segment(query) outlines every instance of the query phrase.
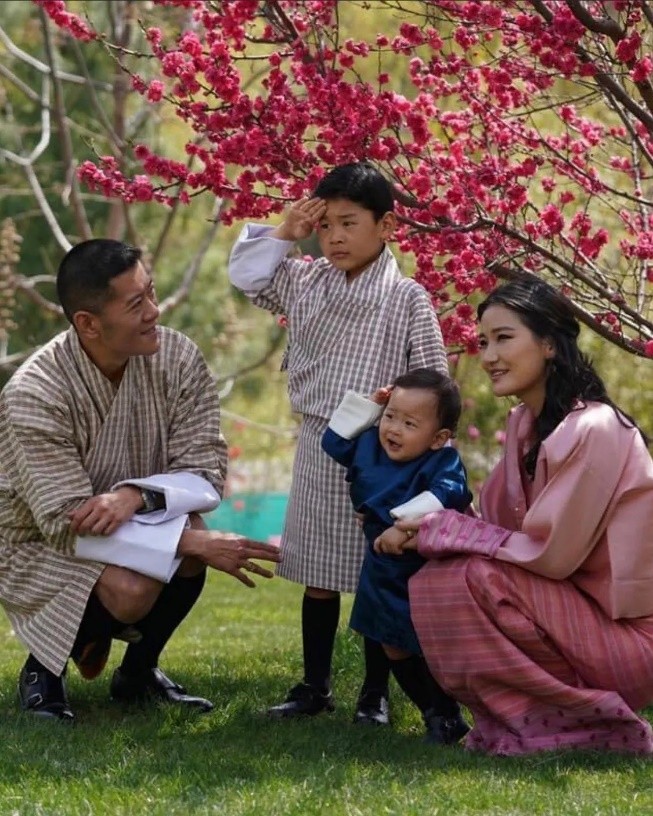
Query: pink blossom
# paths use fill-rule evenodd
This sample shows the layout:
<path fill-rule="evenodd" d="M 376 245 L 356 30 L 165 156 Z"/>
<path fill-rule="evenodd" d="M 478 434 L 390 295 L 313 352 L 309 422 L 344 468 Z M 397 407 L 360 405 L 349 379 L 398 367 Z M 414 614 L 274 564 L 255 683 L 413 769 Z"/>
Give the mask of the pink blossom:
<path fill-rule="evenodd" d="M 481 435 L 480 431 L 475 425 L 471 424 L 467 426 L 467 434 L 470 440 L 475 441 L 479 439 Z"/>

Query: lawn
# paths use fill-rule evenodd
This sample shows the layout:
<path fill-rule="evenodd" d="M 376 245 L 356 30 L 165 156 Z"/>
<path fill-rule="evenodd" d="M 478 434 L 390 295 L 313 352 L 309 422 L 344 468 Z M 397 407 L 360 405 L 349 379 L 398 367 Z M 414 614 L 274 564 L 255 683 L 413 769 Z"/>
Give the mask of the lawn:
<path fill-rule="evenodd" d="M 316 814 L 402 814 L 506 814 L 653 815 L 653 774 L 650 761 L 605 754 L 544 754 L 522 759 L 489 758 L 466 753 L 462 748 L 434 748 L 423 744 L 419 716 L 393 687 L 393 730 L 379 730 L 353 726 L 350 722 L 361 676 L 360 642 L 344 626 L 350 605 L 345 602 L 333 669 L 337 712 L 303 722 L 271 722 L 261 713 L 269 703 L 277 702 L 302 673 L 298 619 L 302 588 L 277 579 L 249 591 L 229 577 L 213 574 L 198 605 L 165 652 L 161 665 L 172 677 L 217 703 L 214 713 L 203 715 L 166 708 L 128 713 L 106 699 L 110 672 L 87 684 L 71 669 L 68 686 L 78 720 L 73 728 L 33 720 L 18 712 L 15 700 L 16 677 L 25 655 L 4 619 L 0 631 L 4 658 L 0 672 L 0 715 L 4 723 L 0 749 L 0 816 L 114 816 L 199 814 L 312 816 Z M 115 644 L 109 669 L 118 664 L 123 644 Z"/>

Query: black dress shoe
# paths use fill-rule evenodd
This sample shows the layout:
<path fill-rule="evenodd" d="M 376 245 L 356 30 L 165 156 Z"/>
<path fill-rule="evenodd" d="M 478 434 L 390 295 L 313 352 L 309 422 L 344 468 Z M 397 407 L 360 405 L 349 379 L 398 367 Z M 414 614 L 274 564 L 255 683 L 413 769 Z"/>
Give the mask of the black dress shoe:
<path fill-rule="evenodd" d="M 209 700 L 199 697 L 188 695 L 185 688 L 171 680 L 158 668 L 153 668 L 134 676 L 126 675 L 118 667 L 114 672 L 110 686 L 110 696 L 112 700 L 130 704 L 134 703 L 139 704 L 158 701 L 185 706 L 198 709 L 203 712 L 210 712 L 214 706 Z"/>
<path fill-rule="evenodd" d="M 332 692 L 324 693 L 305 683 L 300 683 L 290 689 L 285 701 L 268 709 L 267 714 L 274 719 L 290 718 L 315 715 L 324 711 L 332 712 L 335 708 Z"/>
<path fill-rule="evenodd" d="M 388 726 L 390 723 L 389 712 L 389 706 L 387 692 L 372 689 L 367 691 L 361 692 L 353 719 L 354 724 L 382 726 Z"/>
<path fill-rule="evenodd" d="M 425 712 L 423 716 L 427 731 L 425 741 L 430 744 L 445 745 L 453 745 L 459 742 L 471 729 L 459 713 L 448 717 L 435 714 L 433 708 Z"/>
<path fill-rule="evenodd" d="M 24 666 L 19 675 L 18 688 L 18 695 L 21 708 L 25 711 L 42 718 L 53 719 L 68 723 L 73 723 L 74 717 L 67 698 L 63 676 L 57 676 L 47 670 L 39 671 L 30 671 Z"/>

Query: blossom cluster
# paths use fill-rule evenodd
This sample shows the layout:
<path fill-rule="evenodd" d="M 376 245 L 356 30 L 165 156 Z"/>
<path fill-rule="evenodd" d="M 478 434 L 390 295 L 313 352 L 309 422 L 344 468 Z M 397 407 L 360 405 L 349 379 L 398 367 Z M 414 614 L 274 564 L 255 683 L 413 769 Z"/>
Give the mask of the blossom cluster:
<path fill-rule="evenodd" d="M 398 192 L 399 249 L 415 258 L 416 277 L 433 295 L 448 343 L 474 351 L 476 341 L 468 298 L 493 288 L 502 267 L 517 266 L 558 279 L 604 333 L 619 335 L 630 348 L 651 353 L 650 315 L 652 296 L 648 270 L 653 268 L 653 225 L 646 193 L 653 170 L 653 111 L 647 109 L 653 62 L 644 45 L 651 28 L 639 0 L 583 3 L 584 15 L 562 0 L 481 2 L 477 0 L 429 0 L 425 19 L 402 20 L 389 9 L 382 18 L 384 29 L 340 38 L 338 0 L 205 2 L 201 0 L 156 0 L 150 5 L 160 17 L 170 7 L 186 9 L 189 26 L 172 40 L 163 26 L 146 25 L 147 44 L 159 70 L 153 72 L 132 58 L 132 88 L 150 104 L 169 104 L 188 129 L 187 155 L 194 158 L 194 169 L 139 144 L 134 153 L 142 171 L 127 178 L 111 156 L 81 165 L 79 175 L 91 188 L 132 203 L 153 200 L 168 204 L 204 193 L 227 198 L 222 221 L 265 218 L 311 190 L 330 165 L 364 159 L 375 163 L 393 182 Z M 59 2 L 36 0 L 60 26 L 79 39 L 90 39 L 94 33 Z M 638 324 L 633 310 L 646 318 Z"/>

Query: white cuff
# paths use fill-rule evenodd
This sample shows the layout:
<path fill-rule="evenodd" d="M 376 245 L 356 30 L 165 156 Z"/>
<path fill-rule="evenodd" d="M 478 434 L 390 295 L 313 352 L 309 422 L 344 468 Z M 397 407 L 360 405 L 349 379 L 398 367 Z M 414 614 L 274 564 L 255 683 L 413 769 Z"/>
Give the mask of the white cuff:
<path fill-rule="evenodd" d="M 158 524 L 189 513 L 206 513 L 216 508 L 220 502 L 220 496 L 206 479 L 196 474 L 184 471 L 158 474 L 138 479 L 127 479 L 112 485 L 112 490 L 125 485 L 130 485 L 162 493 L 164 494 L 166 505 L 164 509 L 154 511 L 144 514 L 134 515 L 133 520 L 143 524 Z"/>
<path fill-rule="evenodd" d="M 271 236 L 274 228 L 266 225 L 246 224 L 243 228 L 238 239 L 231 252 L 228 267 L 228 275 L 231 283 L 248 295 L 254 296 L 269 284 L 273 277 L 278 266 L 286 257 L 295 242 L 282 240 Z"/>
<path fill-rule="evenodd" d="M 329 423 L 328 427 L 341 437 L 347 439 L 351 439 L 374 425 L 383 412 L 384 407 L 352 391 L 347 391 L 340 404 L 334 412 Z"/>
<path fill-rule="evenodd" d="M 110 536 L 81 536 L 77 538 L 75 552 L 76 558 L 121 566 L 165 583 L 170 581 L 182 560 L 176 555 L 180 538 L 188 522 L 188 517 L 184 515 L 160 524 L 156 528 L 145 526 L 134 521 L 126 521 Z"/>
<path fill-rule="evenodd" d="M 443 505 L 437 497 L 432 493 L 428 491 L 424 491 L 412 499 L 390 510 L 390 515 L 394 518 L 401 520 L 408 520 L 420 517 L 428 513 L 440 511 L 444 509 Z"/>

